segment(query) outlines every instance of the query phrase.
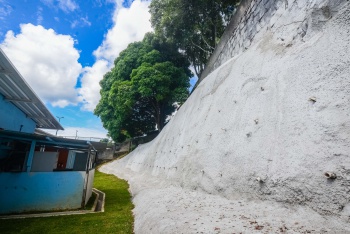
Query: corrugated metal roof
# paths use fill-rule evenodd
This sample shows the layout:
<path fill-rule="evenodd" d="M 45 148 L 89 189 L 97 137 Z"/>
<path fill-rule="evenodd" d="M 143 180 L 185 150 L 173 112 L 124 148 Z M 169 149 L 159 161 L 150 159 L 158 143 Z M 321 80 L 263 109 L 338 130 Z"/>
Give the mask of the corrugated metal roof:
<path fill-rule="evenodd" d="M 59 146 L 64 146 L 70 148 L 90 149 L 91 148 L 95 150 L 93 146 L 90 142 L 81 140 L 69 139 L 64 138 L 60 137 L 43 135 L 22 132 L 18 132 L 5 130 L 0 130 L 0 138 L 5 138 L 16 139 L 26 141 L 31 141 L 35 140 L 38 144 L 42 143 L 46 145 Z"/>
<path fill-rule="evenodd" d="M 53 115 L 50 112 L 39 98 L 26 82 L 24 79 L 2 50 L 0 48 L 0 93 L 4 96 L 6 100 L 12 103 L 16 106 L 30 118 L 35 122 L 38 128 L 55 129 L 64 130 L 63 128 Z"/>

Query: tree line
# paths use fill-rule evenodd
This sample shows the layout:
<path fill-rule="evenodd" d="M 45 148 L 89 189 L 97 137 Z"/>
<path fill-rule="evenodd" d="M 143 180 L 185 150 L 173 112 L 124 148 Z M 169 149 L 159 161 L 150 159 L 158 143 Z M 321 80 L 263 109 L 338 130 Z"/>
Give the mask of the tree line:
<path fill-rule="evenodd" d="M 129 44 L 127 48 L 121 52 L 114 62 L 114 67 L 106 73 L 100 83 L 101 88 L 100 92 L 101 98 L 93 113 L 100 117 L 103 124 L 114 141 L 122 141 L 128 138 L 144 135 L 155 130 L 162 130 L 166 122 L 166 117 L 174 111 L 173 103 L 183 103 L 189 95 L 189 79 L 194 76 L 188 67 L 194 67 L 195 75 L 199 76 L 218 42 L 234 11 L 238 1 L 234 0 L 219 1 L 215 0 L 152 0 L 149 9 L 151 16 L 151 23 L 155 33 L 147 33 L 142 41 Z"/>

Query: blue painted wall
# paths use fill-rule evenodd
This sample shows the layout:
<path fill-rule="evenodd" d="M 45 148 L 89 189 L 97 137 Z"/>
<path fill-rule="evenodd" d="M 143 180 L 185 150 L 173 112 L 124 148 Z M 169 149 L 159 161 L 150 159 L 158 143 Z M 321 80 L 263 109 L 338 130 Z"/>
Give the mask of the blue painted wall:
<path fill-rule="evenodd" d="M 0 214 L 40 210 L 55 210 L 80 208 L 83 194 L 84 180 L 85 172 L 71 171 L 66 171 L 62 172 L 38 172 L 6 173 L 0 173 Z"/>
<path fill-rule="evenodd" d="M 0 128 L 7 130 L 15 131 L 19 131 L 22 124 L 23 126 L 21 132 L 33 133 L 35 129 L 36 125 L 34 121 L 31 119 L 26 117 L 26 115 L 14 105 L 10 102 L 4 100 L 4 96 L 0 95 Z"/>

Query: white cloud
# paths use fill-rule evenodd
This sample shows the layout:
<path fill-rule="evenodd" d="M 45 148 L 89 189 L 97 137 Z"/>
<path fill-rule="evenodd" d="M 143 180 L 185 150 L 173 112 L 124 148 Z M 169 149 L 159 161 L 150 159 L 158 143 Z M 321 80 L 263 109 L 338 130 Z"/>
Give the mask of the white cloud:
<path fill-rule="evenodd" d="M 6 2 L 8 1 L 0 0 L 0 20 L 4 20 L 7 16 L 11 14 L 12 10 L 12 7 Z"/>
<path fill-rule="evenodd" d="M 142 40 L 146 32 L 152 31 L 151 25 L 149 21 L 150 19 L 150 15 L 148 11 L 148 8 L 150 1 L 144 1 L 136 0 L 131 4 L 130 8 L 123 8 L 121 0 L 116 0 L 117 7 L 113 16 L 113 27 L 108 31 L 102 44 L 94 53 L 97 59 L 95 63 L 92 67 L 86 67 L 82 80 L 82 86 L 79 92 L 84 101 L 82 109 L 92 111 L 96 106 L 100 98 L 99 90 L 100 90 L 99 82 L 107 71 L 112 68 L 114 59 L 118 56 L 120 52 L 126 48 L 129 43 Z"/>
<path fill-rule="evenodd" d="M 91 26 L 91 22 L 89 21 L 87 16 L 85 17 L 81 17 L 80 20 L 81 20 L 83 25 L 87 26 Z"/>
<path fill-rule="evenodd" d="M 67 13 L 75 11 L 77 8 L 78 10 L 78 5 L 76 4 L 74 0 L 41 0 L 41 2 L 42 2 L 49 7 L 54 8 L 58 8 Z"/>
<path fill-rule="evenodd" d="M 38 7 L 37 14 L 37 24 L 40 25 L 42 23 L 43 19 L 42 13 L 43 9 L 44 8 Z"/>
<path fill-rule="evenodd" d="M 73 1 L 75 0 L 58 0 L 58 4 L 59 8 L 66 12 L 73 11 L 77 9 L 78 7 L 78 5 Z"/>
<path fill-rule="evenodd" d="M 93 0 L 92 3 L 94 7 L 101 7 L 106 4 L 115 4 L 116 2 L 116 0 Z"/>
<path fill-rule="evenodd" d="M 0 45 L 5 52 L 24 78 L 39 96 L 43 100 L 50 103 L 54 106 L 64 107 L 70 104 L 76 105 L 80 100 L 77 94 L 75 87 L 78 78 L 82 70 L 82 66 L 78 63 L 79 53 L 74 47 L 74 40 L 71 36 L 58 34 L 53 29 L 46 29 L 41 26 L 35 26 L 31 24 L 22 24 L 20 33 L 15 35 L 13 31 L 8 31 L 2 44 Z"/>
<path fill-rule="evenodd" d="M 100 89 L 99 82 L 102 78 L 105 73 L 110 70 L 107 60 L 97 60 L 92 67 L 88 67 L 84 68 L 84 72 L 82 77 L 81 80 L 81 86 L 83 86 L 79 89 L 79 93 L 83 99 L 83 105 L 82 109 L 84 110 L 93 111 L 95 108 L 100 98 L 100 92 L 99 94 Z"/>
<path fill-rule="evenodd" d="M 108 61 L 113 62 L 120 52 L 126 48 L 129 43 L 142 40 L 146 32 L 152 31 L 150 21 L 150 15 L 148 11 L 148 8 L 150 1 L 144 1 L 136 0 L 131 4 L 130 8 L 120 8 L 115 11 L 113 18 L 114 26 L 108 32 L 101 46 L 95 51 L 94 50 L 94 55 L 99 59 L 105 59 Z"/>
<path fill-rule="evenodd" d="M 79 21 L 77 20 L 73 20 L 75 21 L 71 22 L 71 28 L 75 28 L 79 23 Z"/>
<path fill-rule="evenodd" d="M 71 24 L 71 28 L 74 28 L 78 26 L 82 27 L 87 26 L 91 26 L 91 22 L 89 21 L 87 16 L 85 17 L 80 17 L 80 19 L 78 20 L 74 20 Z"/>
<path fill-rule="evenodd" d="M 78 139 L 90 140 L 90 137 L 92 141 L 95 140 L 95 141 L 99 139 L 96 138 L 107 138 L 107 131 L 103 129 L 96 129 L 77 127 L 66 127 L 65 130 L 60 130 L 57 132 L 57 136 L 62 136 L 70 138 L 75 138 L 76 135 Z M 54 135 L 56 134 L 56 130 L 45 129 L 43 130 Z"/>

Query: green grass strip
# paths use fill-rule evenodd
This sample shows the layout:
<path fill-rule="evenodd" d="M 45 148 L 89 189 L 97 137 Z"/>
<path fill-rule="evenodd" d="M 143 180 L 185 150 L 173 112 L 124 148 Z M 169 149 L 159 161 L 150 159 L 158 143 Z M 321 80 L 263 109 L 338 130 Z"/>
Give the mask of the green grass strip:
<path fill-rule="evenodd" d="M 80 215 L 74 215 L 50 217 L 17 219 L 0 220 L 0 234 L 11 233 L 33 233 L 37 234 L 44 233 L 94 233 L 133 233 L 133 228 L 134 218 L 132 213 L 133 205 L 131 201 L 131 196 L 128 190 L 128 185 L 126 181 L 118 178 L 113 175 L 105 174 L 95 170 L 94 187 L 106 194 L 105 207 L 105 212 Z"/>

